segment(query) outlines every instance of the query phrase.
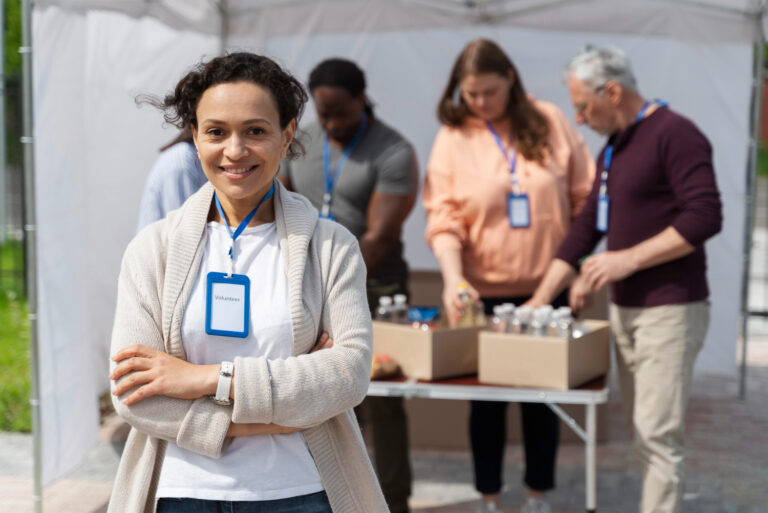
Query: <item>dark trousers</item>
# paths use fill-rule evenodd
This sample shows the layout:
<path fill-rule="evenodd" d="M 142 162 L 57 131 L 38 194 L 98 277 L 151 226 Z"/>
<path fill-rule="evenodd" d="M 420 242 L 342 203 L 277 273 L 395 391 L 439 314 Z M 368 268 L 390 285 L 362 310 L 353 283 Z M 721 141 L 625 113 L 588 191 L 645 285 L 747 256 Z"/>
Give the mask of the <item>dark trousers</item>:
<path fill-rule="evenodd" d="M 355 410 L 361 424 L 369 426 L 372 436 L 375 467 L 381 488 L 391 513 L 408 513 L 408 498 L 411 493 L 411 483 L 412 479 L 409 452 L 408 430 L 403 397 L 367 397 Z M 367 288 L 370 310 L 374 312 L 380 296 L 388 296 L 407 293 L 407 287 L 401 283 L 370 286 Z"/>
<path fill-rule="evenodd" d="M 157 513 L 332 513 L 326 493 L 322 491 L 316 493 L 283 499 L 262 501 L 227 501 L 205 500 L 186 498 L 162 498 L 158 500 L 156 508 Z"/>
<path fill-rule="evenodd" d="M 501 490 L 504 453 L 506 442 L 506 416 L 508 403 L 495 401 L 471 401 L 469 427 L 472 450 L 476 489 L 483 494 L 498 494 Z M 524 483 L 530 490 L 545 491 L 555 487 L 555 466 L 557 450 L 559 442 L 559 419 L 546 405 L 537 403 L 520 403 L 525 465 Z M 492 315 L 493 307 L 502 303 L 511 302 L 518 306 L 528 300 L 530 296 L 523 297 L 482 298 L 487 315 Z M 567 292 L 563 292 L 553 303 L 554 307 L 567 306 Z"/>

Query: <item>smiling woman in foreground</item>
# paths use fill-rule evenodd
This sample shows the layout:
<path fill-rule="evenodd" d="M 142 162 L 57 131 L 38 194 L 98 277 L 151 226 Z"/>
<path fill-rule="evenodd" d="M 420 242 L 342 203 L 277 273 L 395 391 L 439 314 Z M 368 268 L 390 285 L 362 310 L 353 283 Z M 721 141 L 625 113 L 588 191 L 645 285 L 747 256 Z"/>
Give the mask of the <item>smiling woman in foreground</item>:
<path fill-rule="evenodd" d="M 371 326 L 365 299 L 365 267 L 355 238 L 339 224 L 322 219 L 305 198 L 285 190 L 275 179 L 281 158 L 301 152 L 293 137 L 307 97 L 301 85 L 268 58 L 239 52 L 201 64 L 179 81 L 174 92 L 160 102 L 168 122 L 192 128 L 195 145 L 209 183 L 168 217 L 147 227 L 130 243 L 123 257 L 111 351 L 114 403 L 119 414 L 132 426 L 119 468 L 109 508 L 110 513 L 213 512 L 232 507 L 241 512 L 378 512 L 387 510 L 351 410 L 366 394 L 371 361 Z"/>

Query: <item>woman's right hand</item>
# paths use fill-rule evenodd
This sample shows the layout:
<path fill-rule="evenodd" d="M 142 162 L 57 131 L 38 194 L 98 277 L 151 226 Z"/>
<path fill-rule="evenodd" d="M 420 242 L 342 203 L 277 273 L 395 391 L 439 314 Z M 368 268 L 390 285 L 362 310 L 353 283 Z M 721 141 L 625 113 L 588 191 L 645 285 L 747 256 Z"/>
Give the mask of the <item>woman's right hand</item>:
<path fill-rule="evenodd" d="M 463 283 L 467 284 L 466 291 L 473 303 L 479 301 L 480 296 L 476 289 L 470 285 L 463 276 L 459 276 L 445 281 L 444 287 L 442 295 L 442 299 L 449 326 L 455 327 L 458 322 L 464 314 L 464 310 L 465 306 L 461 299 L 459 291 L 459 285 Z"/>

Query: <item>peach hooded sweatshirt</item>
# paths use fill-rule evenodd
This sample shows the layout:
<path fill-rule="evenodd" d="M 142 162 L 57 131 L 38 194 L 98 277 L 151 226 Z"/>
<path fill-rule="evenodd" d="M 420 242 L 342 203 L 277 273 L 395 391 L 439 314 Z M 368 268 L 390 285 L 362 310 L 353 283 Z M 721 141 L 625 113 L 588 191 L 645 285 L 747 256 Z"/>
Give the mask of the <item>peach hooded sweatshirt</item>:
<path fill-rule="evenodd" d="M 483 297 L 529 296 L 534 291 L 589 193 L 594 179 L 595 164 L 581 136 L 558 108 L 549 102 L 534 101 L 534 105 L 547 117 L 550 127 L 549 143 L 552 150 L 544 165 L 526 159 L 517 151 L 516 172 L 521 191 L 530 197 L 530 226 L 526 228 L 511 228 L 507 215 L 507 196 L 512 189 L 508 162 L 497 145 L 493 136 L 481 119 L 469 117 L 460 128 L 443 126 L 436 137 L 428 164 L 423 199 L 427 215 L 426 238 L 436 256 L 453 249 L 460 249 L 464 276 Z M 507 146 L 510 139 L 509 129 L 500 129 L 499 134 Z"/>

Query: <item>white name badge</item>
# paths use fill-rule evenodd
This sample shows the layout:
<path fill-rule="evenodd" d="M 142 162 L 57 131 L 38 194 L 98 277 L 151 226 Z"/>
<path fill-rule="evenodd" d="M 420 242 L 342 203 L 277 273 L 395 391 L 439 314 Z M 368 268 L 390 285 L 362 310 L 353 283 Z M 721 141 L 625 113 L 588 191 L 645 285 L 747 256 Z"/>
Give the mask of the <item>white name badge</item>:
<path fill-rule="evenodd" d="M 600 194 L 598 198 L 597 208 L 596 225 L 597 230 L 602 233 L 606 233 L 608 231 L 609 217 L 609 209 L 610 201 L 609 196 Z"/>
<path fill-rule="evenodd" d="M 207 276 L 206 309 L 206 334 L 243 338 L 248 337 L 250 302 L 250 279 L 244 275 L 209 272 Z"/>
<path fill-rule="evenodd" d="M 508 207 L 508 216 L 511 228 L 526 228 L 530 226 L 530 212 L 529 199 L 527 194 L 519 194 L 509 193 L 507 205 Z"/>

